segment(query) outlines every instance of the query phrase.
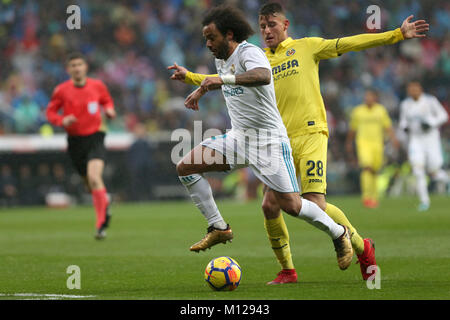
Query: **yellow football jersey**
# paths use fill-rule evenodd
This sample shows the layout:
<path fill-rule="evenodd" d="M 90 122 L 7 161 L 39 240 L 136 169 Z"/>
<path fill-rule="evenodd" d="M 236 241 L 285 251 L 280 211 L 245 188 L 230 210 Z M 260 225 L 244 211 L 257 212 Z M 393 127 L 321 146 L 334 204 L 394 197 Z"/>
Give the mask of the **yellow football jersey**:
<path fill-rule="evenodd" d="M 356 140 L 357 144 L 362 144 L 367 143 L 383 145 L 384 143 L 384 133 L 385 129 L 390 128 L 392 123 L 387 111 L 383 105 L 376 103 L 370 108 L 365 104 L 358 105 L 352 110 L 350 122 L 350 128 L 356 132 Z"/>
<path fill-rule="evenodd" d="M 320 60 L 337 57 L 342 54 L 351 51 L 357 51 L 381 45 L 393 44 L 404 39 L 400 28 L 391 31 L 381 33 L 365 34 L 329 40 L 317 37 L 309 37 L 297 39 L 288 38 L 279 44 L 275 50 L 265 49 L 267 57 L 271 65 L 278 108 L 290 138 L 305 134 L 323 131 L 328 135 L 326 112 L 321 94 L 318 68 Z M 206 76 L 188 72 L 185 82 L 187 83 L 199 85 Z"/>

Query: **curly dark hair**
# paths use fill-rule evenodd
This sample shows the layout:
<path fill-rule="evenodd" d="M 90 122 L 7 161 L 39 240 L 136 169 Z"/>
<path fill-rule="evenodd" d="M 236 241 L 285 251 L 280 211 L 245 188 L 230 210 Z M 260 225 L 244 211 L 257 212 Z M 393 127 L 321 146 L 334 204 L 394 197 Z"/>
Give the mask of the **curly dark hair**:
<path fill-rule="evenodd" d="M 207 26 L 213 22 L 224 37 L 228 31 L 233 31 L 233 39 L 237 42 L 241 42 L 249 38 L 254 32 L 252 28 L 246 19 L 244 13 L 240 10 L 234 7 L 223 5 L 214 8 L 210 10 L 202 21 L 202 25 Z"/>
<path fill-rule="evenodd" d="M 266 16 L 273 15 L 277 13 L 279 13 L 283 15 L 285 15 L 284 9 L 283 8 L 281 4 L 274 2 L 270 2 L 265 4 L 260 8 L 259 13 L 260 16 Z"/>

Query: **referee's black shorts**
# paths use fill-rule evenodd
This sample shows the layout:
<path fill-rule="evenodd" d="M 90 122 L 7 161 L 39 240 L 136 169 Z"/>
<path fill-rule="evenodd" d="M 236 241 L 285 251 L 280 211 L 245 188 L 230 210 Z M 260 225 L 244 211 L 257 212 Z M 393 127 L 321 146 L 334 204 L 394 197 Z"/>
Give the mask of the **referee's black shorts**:
<path fill-rule="evenodd" d="M 72 162 L 76 169 L 79 174 L 84 177 L 87 175 L 87 165 L 90 160 L 95 159 L 100 159 L 106 162 L 106 149 L 104 143 L 105 133 L 100 131 L 93 134 L 86 136 L 68 136 L 68 152 Z"/>

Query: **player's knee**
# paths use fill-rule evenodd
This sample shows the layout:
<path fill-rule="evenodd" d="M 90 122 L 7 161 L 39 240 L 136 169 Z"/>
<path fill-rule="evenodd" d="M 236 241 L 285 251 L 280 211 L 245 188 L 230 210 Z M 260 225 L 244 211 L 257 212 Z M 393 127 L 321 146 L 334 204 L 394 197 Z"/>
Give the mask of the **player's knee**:
<path fill-rule="evenodd" d="M 425 176 L 425 169 L 423 165 L 414 165 L 412 168 L 413 174 L 417 177 Z"/>
<path fill-rule="evenodd" d="M 278 217 L 280 213 L 280 209 L 277 203 L 276 202 L 268 201 L 263 201 L 262 205 L 262 209 L 265 217 L 267 219 L 274 219 Z"/>
<path fill-rule="evenodd" d="M 187 170 L 186 171 L 187 167 L 186 164 L 181 161 L 179 161 L 176 166 L 176 169 L 178 176 L 184 176 L 188 175 Z"/>
<path fill-rule="evenodd" d="M 298 216 L 301 209 L 301 202 L 293 201 L 288 201 L 290 202 L 286 202 L 282 203 L 281 208 L 283 211 L 290 215 L 295 217 Z"/>

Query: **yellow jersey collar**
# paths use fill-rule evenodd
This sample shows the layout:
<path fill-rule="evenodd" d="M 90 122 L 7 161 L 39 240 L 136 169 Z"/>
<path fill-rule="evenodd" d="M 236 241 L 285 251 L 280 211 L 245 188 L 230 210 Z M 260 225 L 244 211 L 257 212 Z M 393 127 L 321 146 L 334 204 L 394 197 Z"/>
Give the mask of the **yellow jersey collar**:
<path fill-rule="evenodd" d="M 269 48 L 265 48 L 266 52 L 269 52 L 273 53 L 285 48 L 289 46 L 294 40 L 290 37 L 288 37 L 288 38 L 281 42 L 277 47 L 274 52 Z"/>

